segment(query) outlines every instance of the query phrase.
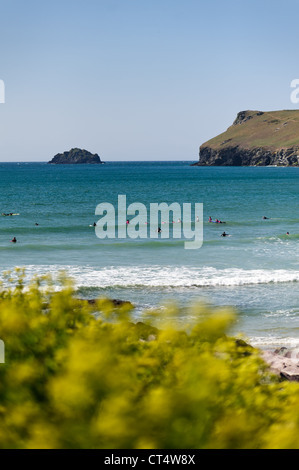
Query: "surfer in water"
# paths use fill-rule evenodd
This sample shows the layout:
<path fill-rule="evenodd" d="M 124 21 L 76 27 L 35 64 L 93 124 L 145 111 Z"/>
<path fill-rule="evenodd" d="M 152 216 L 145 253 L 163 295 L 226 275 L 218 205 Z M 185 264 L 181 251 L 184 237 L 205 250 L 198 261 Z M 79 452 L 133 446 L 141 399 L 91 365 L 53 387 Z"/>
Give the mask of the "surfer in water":
<path fill-rule="evenodd" d="M 224 231 L 221 235 L 221 237 L 225 237 L 230 235 L 225 232 Z"/>
<path fill-rule="evenodd" d="M 14 238 L 10 241 L 13 243 L 16 243 L 17 242 L 16 237 L 12 237 Z"/>

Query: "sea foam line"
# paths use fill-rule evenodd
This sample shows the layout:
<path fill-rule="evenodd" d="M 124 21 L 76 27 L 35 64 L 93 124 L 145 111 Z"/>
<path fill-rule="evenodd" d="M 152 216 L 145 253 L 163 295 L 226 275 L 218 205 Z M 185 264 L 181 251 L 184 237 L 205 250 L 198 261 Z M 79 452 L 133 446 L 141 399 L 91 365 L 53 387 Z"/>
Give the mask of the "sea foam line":
<path fill-rule="evenodd" d="M 173 266 L 115 266 L 99 268 L 88 266 L 33 265 L 26 266 L 26 276 L 28 280 L 35 275 L 41 275 L 52 273 L 55 279 L 58 272 L 64 270 L 74 281 L 76 287 L 96 287 L 100 288 L 119 287 L 127 288 L 132 287 L 164 288 L 195 287 L 238 286 L 261 284 L 299 282 L 299 271 L 282 269 L 278 270 L 268 270 L 264 269 L 256 270 L 248 270 L 236 268 L 217 269 L 212 267 L 193 267 L 185 266 L 181 267 Z"/>

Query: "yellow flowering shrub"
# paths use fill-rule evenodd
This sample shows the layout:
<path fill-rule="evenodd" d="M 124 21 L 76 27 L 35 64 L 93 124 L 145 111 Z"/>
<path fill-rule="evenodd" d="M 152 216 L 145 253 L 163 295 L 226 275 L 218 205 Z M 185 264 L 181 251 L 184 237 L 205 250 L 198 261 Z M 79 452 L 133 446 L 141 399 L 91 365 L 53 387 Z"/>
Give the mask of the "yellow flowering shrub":
<path fill-rule="evenodd" d="M 55 291 L 51 278 L 34 279 L 25 289 L 22 270 L 11 288 L 0 288 L 0 338 L 5 342 L 5 363 L 0 365 L 0 448 L 78 448 L 132 449 L 299 448 L 299 384 L 280 381 L 269 373 L 257 350 L 227 335 L 235 317 L 234 312 L 200 305 L 192 306 L 192 314 L 196 321 L 182 329 L 176 325 L 175 318 L 179 317 L 179 310 L 172 305 L 163 314 L 163 324 L 158 323 L 158 315 L 152 315 L 152 325 L 146 321 L 134 323 L 130 316 L 131 305 L 126 303 L 119 306 L 104 298 L 92 304 L 75 298 L 71 282 L 61 276 L 61 290 Z M 6 281 L 13 277 L 9 272 Z"/>

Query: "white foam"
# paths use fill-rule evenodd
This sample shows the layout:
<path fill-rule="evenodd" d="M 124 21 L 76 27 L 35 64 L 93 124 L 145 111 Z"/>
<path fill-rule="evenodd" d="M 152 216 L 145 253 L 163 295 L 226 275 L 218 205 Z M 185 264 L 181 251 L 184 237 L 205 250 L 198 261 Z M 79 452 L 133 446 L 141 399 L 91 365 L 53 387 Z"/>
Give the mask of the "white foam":
<path fill-rule="evenodd" d="M 26 266 L 26 272 L 28 279 L 34 275 L 42 275 L 48 273 L 56 274 L 63 269 L 74 280 L 76 287 L 98 287 L 102 288 L 115 287 L 135 287 L 139 286 L 150 287 L 197 287 L 238 286 L 275 283 L 299 282 L 299 271 L 291 270 L 247 270 L 234 268 L 218 269 L 211 267 L 198 268 L 186 266 L 181 267 L 171 266 L 116 266 L 100 268 L 96 268 L 91 266 L 69 266 L 49 265 L 38 266 Z"/>
<path fill-rule="evenodd" d="M 258 348 L 265 349 L 270 349 L 272 350 L 283 346 L 292 349 L 299 348 L 299 338 L 294 337 L 272 336 L 261 336 L 259 337 L 253 337 L 248 339 L 247 342 L 253 346 Z"/>

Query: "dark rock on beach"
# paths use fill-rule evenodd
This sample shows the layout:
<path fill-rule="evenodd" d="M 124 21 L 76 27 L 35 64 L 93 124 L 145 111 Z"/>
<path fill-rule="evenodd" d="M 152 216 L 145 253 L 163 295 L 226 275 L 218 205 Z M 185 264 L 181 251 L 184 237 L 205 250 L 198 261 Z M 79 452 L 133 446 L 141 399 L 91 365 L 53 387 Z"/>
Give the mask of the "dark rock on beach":
<path fill-rule="evenodd" d="M 47 163 L 52 164 L 101 164 L 103 163 L 100 158 L 98 154 L 92 154 L 86 150 L 77 148 L 74 148 L 69 151 L 55 155 L 52 160 Z"/>

